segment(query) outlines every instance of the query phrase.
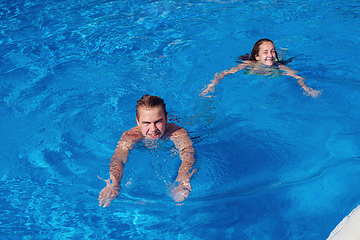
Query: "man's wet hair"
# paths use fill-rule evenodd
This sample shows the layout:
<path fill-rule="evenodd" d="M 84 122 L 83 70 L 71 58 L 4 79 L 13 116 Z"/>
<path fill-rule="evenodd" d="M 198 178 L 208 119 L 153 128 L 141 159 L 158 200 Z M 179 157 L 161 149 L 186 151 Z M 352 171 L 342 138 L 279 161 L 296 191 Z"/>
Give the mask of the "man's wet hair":
<path fill-rule="evenodd" d="M 157 96 L 149 95 L 143 95 L 142 98 L 137 101 L 136 110 L 136 117 L 139 118 L 139 109 L 140 107 L 151 108 L 149 109 L 154 108 L 158 106 L 161 106 L 163 109 L 166 117 L 167 115 L 167 113 L 165 104 L 163 99 Z"/>

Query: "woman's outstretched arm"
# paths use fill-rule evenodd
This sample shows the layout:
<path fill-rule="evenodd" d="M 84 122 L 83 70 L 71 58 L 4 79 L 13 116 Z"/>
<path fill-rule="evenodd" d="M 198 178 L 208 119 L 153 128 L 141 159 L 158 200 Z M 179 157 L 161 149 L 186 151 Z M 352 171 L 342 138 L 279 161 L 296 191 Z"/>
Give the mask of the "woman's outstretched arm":
<path fill-rule="evenodd" d="M 305 94 L 314 98 L 318 97 L 322 92 L 322 90 L 319 91 L 307 86 L 304 80 L 306 79 L 296 74 L 297 72 L 288 67 L 284 65 L 280 65 L 279 68 L 279 69 L 283 71 L 285 75 L 291 76 L 295 78 L 296 79 L 298 83 L 304 91 L 304 95 Z"/>
<path fill-rule="evenodd" d="M 216 73 L 210 84 L 209 83 L 203 91 L 202 91 L 200 95 L 203 96 L 204 96 L 210 92 L 213 92 L 214 90 L 215 85 L 219 83 L 221 79 L 230 74 L 236 73 L 237 72 L 247 67 L 252 65 L 252 62 L 250 61 L 244 61 L 244 62 L 228 70 L 226 70 L 220 73 Z"/>

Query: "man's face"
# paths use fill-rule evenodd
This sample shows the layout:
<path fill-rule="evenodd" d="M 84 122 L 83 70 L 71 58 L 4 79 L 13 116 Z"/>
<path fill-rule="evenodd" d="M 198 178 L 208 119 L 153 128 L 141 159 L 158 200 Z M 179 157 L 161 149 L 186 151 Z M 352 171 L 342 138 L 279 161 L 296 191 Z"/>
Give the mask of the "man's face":
<path fill-rule="evenodd" d="M 264 42 L 260 45 L 259 49 L 259 53 L 256 57 L 256 60 L 263 64 L 270 66 L 274 64 L 276 55 L 275 52 L 275 48 L 272 42 Z"/>
<path fill-rule="evenodd" d="M 140 127 L 141 131 L 145 138 L 158 139 L 165 133 L 165 126 L 167 122 L 167 118 L 165 115 L 164 108 L 163 110 L 162 106 L 156 106 L 158 107 L 150 108 L 140 107 L 138 110 L 138 118 L 136 118 L 137 124 Z"/>

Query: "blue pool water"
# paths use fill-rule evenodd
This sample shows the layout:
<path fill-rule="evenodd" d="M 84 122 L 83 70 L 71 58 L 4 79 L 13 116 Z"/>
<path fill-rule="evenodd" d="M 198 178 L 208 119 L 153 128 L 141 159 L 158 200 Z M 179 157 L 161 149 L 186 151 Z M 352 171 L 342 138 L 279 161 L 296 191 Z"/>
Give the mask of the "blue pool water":
<path fill-rule="evenodd" d="M 1 137 L 0 234 L 3 239 L 326 239 L 334 227 L 355 207 L 360 204 L 360 151 L 359 147 L 360 127 L 360 72 L 357 49 L 360 39 L 360 5 L 358 1 L 237 1 L 106 1 L 68 1 L 2 0 L 0 4 L 0 71 Z M 122 132 L 136 125 L 134 104 L 144 94 L 158 95 L 165 99 L 171 119 L 188 130 L 195 146 L 198 171 L 192 180 L 193 192 L 181 205 L 175 204 L 167 194 L 167 185 L 174 180 L 180 160 L 167 143 L 157 149 L 149 150 L 139 146 L 132 151 L 124 173 L 122 194 L 107 208 L 99 208 L 97 198 L 105 183 L 96 177 L 108 178 L 108 164 Z M 288 66 L 306 78 L 308 86 L 324 91 L 317 99 L 305 96 L 293 77 L 268 77 L 238 73 L 224 78 L 210 97 L 199 97 L 200 92 L 216 73 L 231 68 L 239 55 L 250 52 L 254 42 L 263 37 L 271 38 L 285 59 L 296 57 Z"/>

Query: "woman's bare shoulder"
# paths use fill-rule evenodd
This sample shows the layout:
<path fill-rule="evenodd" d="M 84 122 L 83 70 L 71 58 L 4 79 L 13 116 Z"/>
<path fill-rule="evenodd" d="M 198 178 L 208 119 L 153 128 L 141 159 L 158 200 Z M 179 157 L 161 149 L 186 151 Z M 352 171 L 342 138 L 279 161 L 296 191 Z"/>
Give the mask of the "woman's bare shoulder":
<path fill-rule="evenodd" d="M 278 63 L 273 64 L 281 70 L 286 71 L 291 70 L 291 68 L 287 66 L 283 65 L 285 64 L 279 63 Z"/>
<path fill-rule="evenodd" d="M 254 67 L 255 66 L 257 62 L 255 61 L 245 60 L 247 61 L 243 61 L 241 64 L 237 65 L 242 69 L 250 67 Z"/>

